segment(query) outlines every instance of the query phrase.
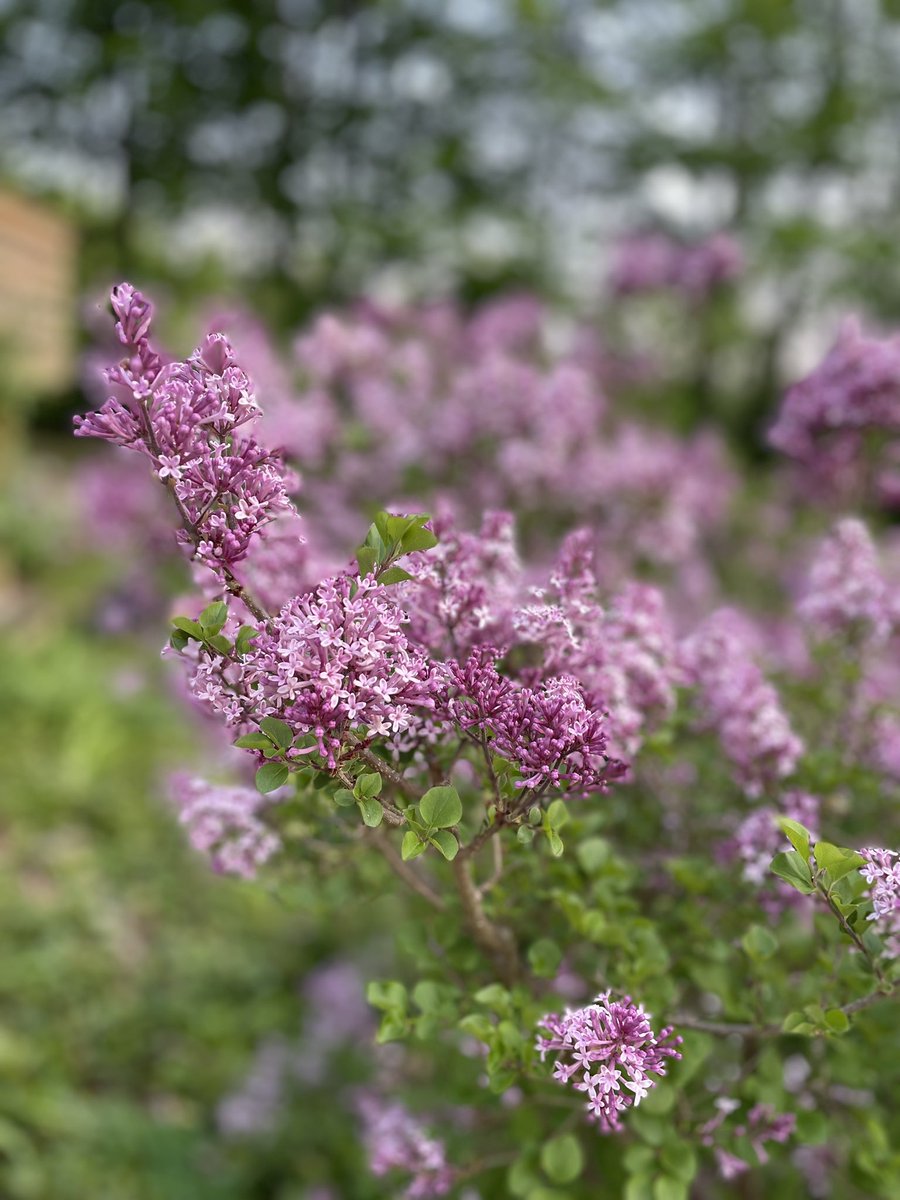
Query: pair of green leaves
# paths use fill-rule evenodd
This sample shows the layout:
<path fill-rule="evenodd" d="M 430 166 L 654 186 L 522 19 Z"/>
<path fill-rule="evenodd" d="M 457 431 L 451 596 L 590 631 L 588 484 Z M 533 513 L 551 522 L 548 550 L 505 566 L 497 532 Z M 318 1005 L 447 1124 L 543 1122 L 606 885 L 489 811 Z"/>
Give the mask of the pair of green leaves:
<path fill-rule="evenodd" d="M 186 617 L 174 617 L 172 623 L 174 628 L 170 638 L 170 644 L 178 653 L 182 652 L 191 640 L 195 640 L 223 654 L 228 654 L 233 650 L 239 655 L 246 654 L 252 641 L 259 636 L 259 631 L 251 626 L 241 626 L 233 643 L 220 633 L 228 618 L 228 608 L 224 601 L 216 601 L 207 606 L 196 621 Z"/>
<path fill-rule="evenodd" d="M 359 808 L 364 824 L 370 828 L 377 828 L 383 821 L 383 807 L 378 798 L 382 789 L 383 781 L 380 774 L 374 772 L 361 775 L 355 780 L 353 790 L 341 788 L 334 793 L 335 803 L 343 807 L 349 807 L 355 803 Z"/>
<path fill-rule="evenodd" d="M 430 518 L 428 514 L 394 515 L 382 511 L 377 513 L 364 542 L 355 552 L 361 578 L 374 573 L 381 584 L 386 585 L 398 583 L 413 578 L 408 572 L 401 568 L 393 565 L 397 559 L 412 552 L 430 549 L 437 545 L 437 538 L 431 531 L 423 528 Z"/>
<path fill-rule="evenodd" d="M 448 860 L 454 859 L 460 847 L 455 836 L 450 830 L 462 819 L 462 804 L 455 788 L 449 786 L 433 787 L 423 795 L 416 810 L 407 814 L 410 828 L 405 834 L 401 846 L 401 855 L 404 861 L 412 859 L 423 853 L 430 844 Z"/>
<path fill-rule="evenodd" d="M 791 843 L 793 850 L 776 854 L 771 866 L 773 872 L 803 894 L 810 894 L 817 890 L 817 883 L 823 883 L 829 895 L 834 885 L 862 865 L 864 860 L 857 851 L 822 841 L 812 844 L 810 833 L 801 823 L 782 816 L 776 823 Z M 815 862 L 816 871 L 814 876 L 811 860 Z"/>

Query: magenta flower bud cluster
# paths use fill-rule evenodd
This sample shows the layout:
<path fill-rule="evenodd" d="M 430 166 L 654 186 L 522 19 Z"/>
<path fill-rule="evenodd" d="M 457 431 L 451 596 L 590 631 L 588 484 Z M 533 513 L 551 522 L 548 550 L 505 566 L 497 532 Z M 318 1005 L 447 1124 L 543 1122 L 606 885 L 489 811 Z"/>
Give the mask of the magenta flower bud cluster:
<path fill-rule="evenodd" d="M 579 682 L 571 676 L 552 677 L 534 688 L 517 685 L 496 672 L 496 651 L 486 647 L 474 650 L 463 665 L 451 661 L 446 668 L 451 693 L 445 708 L 450 719 L 466 732 L 490 743 L 494 752 L 515 765 L 520 776 L 515 786 L 543 793 L 549 789 L 583 791 L 605 790 L 609 782 L 623 774 L 624 764 L 607 756 L 606 713 L 590 708 Z"/>
<path fill-rule="evenodd" d="M 586 1104 L 591 1119 L 596 1120 L 603 1132 L 612 1132 L 621 1128 L 621 1116 L 632 1106 L 636 1107 L 658 1081 L 651 1076 L 665 1076 L 667 1060 L 682 1057 L 677 1047 L 683 1041 L 667 1026 L 657 1035 L 651 1027 L 648 1015 L 627 996 L 615 1001 L 608 991 L 597 996 L 592 1004 L 575 1010 L 567 1009 L 564 1015 L 546 1014 L 538 1024 L 546 1032 L 537 1036 L 536 1047 L 543 1061 L 549 1053 L 556 1056 L 553 1077 L 562 1084 L 569 1084 L 587 1097 Z"/>

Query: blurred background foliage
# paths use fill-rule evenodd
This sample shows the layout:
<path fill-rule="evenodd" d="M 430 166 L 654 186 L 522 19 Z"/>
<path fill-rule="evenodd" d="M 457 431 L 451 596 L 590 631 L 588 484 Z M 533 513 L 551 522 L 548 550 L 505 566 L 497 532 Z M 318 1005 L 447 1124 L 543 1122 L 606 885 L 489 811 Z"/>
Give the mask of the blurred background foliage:
<path fill-rule="evenodd" d="M 739 303 L 728 297 L 708 316 L 711 345 L 740 348 L 734 396 L 724 412 L 736 443 L 753 446 L 783 378 L 848 306 L 888 322 L 900 316 L 900 139 L 900 4 L 895 0 L 261 0 L 124 0 L 0 0 L 0 177 L 7 188 L 49 204 L 71 222 L 81 246 L 69 305 L 74 316 L 112 280 L 131 277 L 180 315 L 174 327 L 189 342 L 190 314 L 207 297 L 239 298 L 286 336 L 315 308 L 370 292 L 402 297 L 454 293 L 467 302 L 514 287 L 531 286 L 563 306 L 601 309 L 607 250 L 620 233 L 659 227 L 689 240 L 724 228 L 740 236 L 751 269 Z M 158 797 L 163 773 L 189 758 L 195 735 L 165 693 L 154 625 L 145 642 L 98 628 L 93 603 L 108 571 L 66 494 L 68 413 L 84 404 L 76 394 L 74 357 L 71 387 L 61 394 L 3 393 L 5 494 L 0 511 L 0 574 L 3 800 L 0 806 L 0 1194 L 13 1200 L 314 1197 L 318 1143 L 341 1144 L 335 1113 L 309 1096 L 269 1139 L 226 1149 L 217 1135 L 218 1104 L 245 1076 L 260 1038 L 296 1035 L 302 1022 L 298 982 L 326 954 L 358 936 L 350 918 L 321 945 L 315 888 L 300 881 L 289 898 L 212 875 L 192 858 Z M 371 1194 L 349 1148 L 342 1196 Z M 656 399 L 678 416 L 677 397 Z"/>

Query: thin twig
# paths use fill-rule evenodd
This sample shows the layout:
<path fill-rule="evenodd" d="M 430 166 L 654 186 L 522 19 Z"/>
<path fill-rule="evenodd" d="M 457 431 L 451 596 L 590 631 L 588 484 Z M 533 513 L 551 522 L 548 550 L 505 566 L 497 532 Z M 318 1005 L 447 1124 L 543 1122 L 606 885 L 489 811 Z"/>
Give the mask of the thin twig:
<path fill-rule="evenodd" d="M 693 1030 L 719 1036 L 766 1037 L 789 1036 L 780 1024 L 759 1025 L 751 1023 L 712 1021 L 686 1014 L 676 1014 L 672 1019 L 672 1024 L 677 1028 Z M 849 1017 L 887 999 L 898 999 L 900 992 L 895 986 L 887 990 L 880 989 L 839 1007 L 839 1010 Z"/>
<path fill-rule="evenodd" d="M 446 906 L 445 902 L 414 869 L 404 861 L 388 837 L 373 830 L 368 840 L 378 849 L 394 873 L 419 895 L 438 911 L 445 911 Z"/>

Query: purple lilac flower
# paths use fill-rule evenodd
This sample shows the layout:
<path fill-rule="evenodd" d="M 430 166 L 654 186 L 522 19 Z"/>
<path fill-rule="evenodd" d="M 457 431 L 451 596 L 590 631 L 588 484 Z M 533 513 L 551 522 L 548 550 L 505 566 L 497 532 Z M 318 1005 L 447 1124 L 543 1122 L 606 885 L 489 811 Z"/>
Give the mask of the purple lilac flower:
<path fill-rule="evenodd" d="M 840 494 L 858 490 L 869 466 L 878 469 L 879 459 L 867 463 L 866 433 L 875 432 L 890 439 L 900 433 L 900 336 L 880 339 L 865 336 L 856 320 L 849 317 L 841 326 L 837 340 L 822 362 L 810 374 L 789 388 L 770 436 L 771 445 L 794 460 L 814 488 Z"/>
<path fill-rule="evenodd" d="M 273 795 L 265 799 L 256 791 L 245 787 L 213 785 L 201 779 L 179 774 L 171 779 L 171 799 L 178 812 L 180 822 L 186 829 L 192 847 L 206 856 L 215 871 L 248 879 L 255 878 L 259 869 L 281 849 L 281 843 L 277 834 L 261 821 L 259 814 L 262 808 L 272 800 Z"/>
<path fill-rule="evenodd" d="M 695 299 L 702 299 L 718 287 L 737 278 L 745 268 L 741 246 L 729 234 L 719 233 L 692 245 L 683 244 L 662 233 L 644 233 L 631 235 L 623 239 L 617 248 L 610 274 L 611 287 L 619 295 L 630 295 L 658 291 L 673 290 Z"/>
<path fill-rule="evenodd" d="M 111 294 L 117 333 L 127 352 L 122 362 L 107 372 L 109 396 L 97 411 L 75 419 L 77 436 L 96 437 L 142 453 L 150 459 L 157 477 L 172 490 L 185 523 L 178 540 L 218 575 L 246 556 L 255 535 L 274 517 L 293 509 L 287 493 L 298 485 L 295 477 L 285 469 L 278 456 L 263 449 L 253 438 L 239 431 L 260 413 L 249 378 L 237 364 L 230 346 L 222 335 L 210 335 L 186 361 L 164 364 L 148 340 L 152 309 L 148 301 L 128 284 L 120 284 Z"/>
<path fill-rule="evenodd" d="M 358 1096 L 357 1107 L 362 1123 L 363 1137 L 372 1173 L 380 1177 L 396 1170 L 413 1176 L 402 1194 L 405 1200 L 427 1200 L 447 1194 L 453 1185 L 455 1172 L 447 1163 L 445 1148 L 442 1142 L 428 1135 L 424 1126 L 402 1104 L 386 1102 L 382 1097 L 367 1093 Z"/>
<path fill-rule="evenodd" d="M 293 1050 L 282 1038 L 274 1037 L 265 1039 L 258 1047 L 247 1074 L 237 1088 L 222 1098 L 216 1109 L 216 1121 L 219 1129 L 225 1137 L 249 1137 L 270 1132 L 276 1127 L 283 1112 L 285 1086 L 292 1069 Z"/>
<path fill-rule="evenodd" d="M 885 950 L 891 957 L 900 957 L 900 854 L 894 851 L 880 848 L 869 848 L 859 851 L 865 861 L 860 870 L 869 887 L 868 895 L 874 909 L 867 919 L 876 923 L 878 930 L 885 938 Z"/>
<path fill-rule="evenodd" d="M 273 715 L 288 723 L 295 735 L 308 737 L 310 744 L 293 755 L 318 753 L 326 767 L 334 770 L 351 730 L 367 738 L 378 737 L 399 748 L 430 732 L 436 685 L 434 671 L 424 653 L 410 643 L 404 631 L 405 613 L 371 577 L 361 580 L 340 576 L 323 581 L 315 591 L 293 598 L 259 633 L 250 655 L 240 662 L 228 664 L 223 671 L 220 658 L 201 653 L 192 678 L 193 694 L 234 726 Z"/>
<path fill-rule="evenodd" d="M 681 659 L 688 681 L 697 688 L 703 723 L 717 732 L 724 752 L 733 764 L 737 779 L 749 796 L 757 796 L 793 773 L 804 749 L 802 741 L 793 731 L 774 687 L 768 683 L 752 658 L 740 614 L 722 608 L 705 620 L 681 645 Z"/>
<path fill-rule="evenodd" d="M 799 615 L 828 637 L 860 631 L 871 642 L 883 642 L 890 634 L 892 622 L 887 583 L 881 571 L 875 546 L 867 527 L 861 520 L 845 518 L 838 522 L 822 544 L 812 565 L 806 593 L 798 607 Z"/>
<path fill-rule="evenodd" d="M 608 992 L 598 995 L 593 1003 L 583 1008 L 566 1010 L 565 1015 L 547 1014 L 539 1023 L 548 1036 L 538 1035 L 536 1046 L 543 1061 L 548 1053 L 556 1053 L 554 1079 L 564 1084 L 571 1082 L 575 1089 L 586 1094 L 590 1118 L 596 1120 L 604 1133 L 620 1129 L 620 1117 L 631 1106 L 637 1106 L 657 1081 L 650 1075 L 665 1076 L 667 1059 L 682 1057 L 676 1048 L 682 1041 L 669 1026 L 655 1034 L 642 1007 L 634 1005 L 628 996 L 617 1002 Z"/>
<path fill-rule="evenodd" d="M 514 764 L 522 777 L 515 786 L 539 790 L 572 790 L 584 793 L 604 789 L 624 772 L 624 764 L 607 755 L 606 712 L 590 707 L 580 684 L 571 676 L 551 677 L 533 688 L 520 686 L 496 672 L 496 651 L 483 646 L 474 651 L 462 666 L 453 660 L 445 666 L 450 692 L 444 711 L 462 730 L 490 738 L 493 751 Z"/>

